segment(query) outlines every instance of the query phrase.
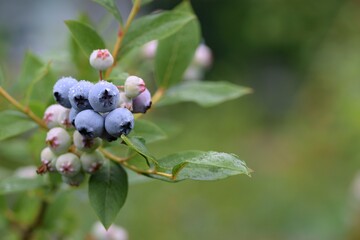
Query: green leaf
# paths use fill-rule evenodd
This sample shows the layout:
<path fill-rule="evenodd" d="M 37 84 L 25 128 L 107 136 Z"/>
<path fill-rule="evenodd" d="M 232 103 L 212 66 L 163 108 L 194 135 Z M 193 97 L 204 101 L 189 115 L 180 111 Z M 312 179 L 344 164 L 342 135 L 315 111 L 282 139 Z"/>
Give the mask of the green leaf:
<path fill-rule="evenodd" d="M 136 120 L 135 125 L 135 127 L 131 133 L 130 136 L 135 137 L 140 137 L 144 139 L 146 143 L 150 143 L 168 138 L 166 134 L 162 129 L 152 122 L 145 120 Z"/>
<path fill-rule="evenodd" d="M 244 95 L 252 92 L 251 88 L 248 88 L 233 84 L 229 82 L 208 82 L 190 82 L 175 86 L 166 91 L 165 95 L 163 97 L 159 102 L 157 106 L 169 105 L 181 102 L 194 102 L 198 104 L 203 107 L 209 107 L 217 105 L 229 100 L 235 99 Z"/>
<path fill-rule="evenodd" d="M 251 170 L 246 165 L 246 164 L 235 155 L 226 153 L 210 151 L 211 152 L 195 151 L 186 151 L 167 156 L 158 160 L 160 168 L 161 169 L 176 176 L 175 180 L 179 181 L 184 179 L 203 180 L 213 180 L 222 179 L 233 175 L 242 174 L 250 175 Z"/>
<path fill-rule="evenodd" d="M 46 182 L 43 176 L 38 176 L 34 178 L 27 178 L 11 177 L 4 179 L 0 182 L 0 195 L 14 193 L 24 191 L 32 190 L 46 185 Z"/>
<path fill-rule="evenodd" d="M 115 163 L 111 161 L 106 161 L 103 167 L 97 172 L 90 177 L 89 184 L 89 197 L 90 203 L 95 212 L 106 229 L 108 229 L 115 219 L 119 211 L 124 204 L 127 196 L 128 188 L 128 180 L 127 175 L 125 171 L 120 165 Z"/>
<path fill-rule="evenodd" d="M 103 49 L 105 48 L 105 44 L 103 40 L 94 29 L 90 26 L 79 21 L 71 20 L 66 20 L 65 23 L 69 29 L 73 37 L 77 43 L 83 51 L 84 55 L 85 54 L 88 58 L 93 51 L 94 50 L 99 49 Z"/>
<path fill-rule="evenodd" d="M 55 79 L 53 74 L 50 69 L 49 63 L 45 64 L 35 55 L 28 51 L 25 55 L 24 60 L 19 78 L 17 82 L 14 87 L 17 93 L 26 93 L 27 102 L 29 99 L 31 93 L 31 100 L 39 100 L 43 102 L 47 102 L 52 96 L 52 92 L 48 89 L 52 89 Z M 36 87 L 34 87 L 36 83 Z"/>
<path fill-rule="evenodd" d="M 0 86 L 4 86 L 5 82 L 5 77 L 4 72 L 2 66 L 0 66 Z"/>
<path fill-rule="evenodd" d="M 0 141 L 4 140 L 11 137 L 19 135 L 37 127 L 37 124 L 32 121 L 25 115 L 17 111 L 9 110 L 4 111 L 0 112 Z"/>
<path fill-rule="evenodd" d="M 159 86 L 166 88 L 181 81 L 184 73 L 187 68 L 192 61 L 194 53 L 200 42 L 200 27 L 198 21 L 194 14 L 194 18 L 190 21 L 182 28 L 174 34 L 165 39 L 159 41 L 155 61 L 155 65 L 156 81 Z M 189 2 L 184 2 L 175 9 L 178 12 L 192 14 L 192 10 Z"/>
<path fill-rule="evenodd" d="M 95 2 L 101 5 L 102 6 L 109 12 L 119 21 L 122 26 L 123 24 L 123 22 L 122 17 L 115 3 L 115 0 L 92 0 Z"/>
<path fill-rule="evenodd" d="M 141 140 L 140 138 L 134 137 L 128 137 L 124 135 L 121 135 L 122 140 L 125 142 L 128 147 L 136 152 L 142 156 L 147 160 L 157 165 L 158 163 L 155 158 L 148 150 L 145 145 Z"/>
<path fill-rule="evenodd" d="M 148 42 L 152 40 L 158 40 L 163 39 L 173 34 L 178 31 L 191 22 L 196 18 L 193 14 L 188 12 L 170 11 L 166 11 L 161 13 L 145 16 L 140 18 L 134 21 L 131 25 L 123 40 L 123 47 L 121 48 L 119 56 L 121 57 L 128 53 L 128 52 L 136 47 L 139 47 Z"/>

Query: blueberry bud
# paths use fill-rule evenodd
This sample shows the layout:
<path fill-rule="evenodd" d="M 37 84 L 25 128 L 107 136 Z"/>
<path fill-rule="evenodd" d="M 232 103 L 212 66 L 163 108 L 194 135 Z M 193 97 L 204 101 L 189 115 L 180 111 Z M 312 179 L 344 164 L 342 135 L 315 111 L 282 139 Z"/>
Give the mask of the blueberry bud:
<path fill-rule="evenodd" d="M 98 70 L 105 70 L 110 67 L 111 67 L 114 61 L 113 57 L 110 52 L 106 49 L 97 49 L 99 50 L 94 50 L 90 56 L 90 58 L 89 60 L 92 67 Z"/>
<path fill-rule="evenodd" d="M 134 118 L 132 114 L 128 109 L 124 108 L 117 108 L 109 113 L 106 117 L 105 120 L 105 128 L 107 132 L 111 135 L 115 137 L 119 137 L 123 134 L 128 135 L 133 128 L 134 126 Z"/>
<path fill-rule="evenodd" d="M 80 160 L 82 165 L 82 169 L 86 172 L 91 174 L 95 172 L 102 167 L 103 164 L 105 159 L 103 155 L 103 154 L 98 151 L 93 151 L 95 152 L 88 153 L 84 153 L 80 156 Z"/>
<path fill-rule="evenodd" d="M 75 176 L 67 176 L 63 175 L 62 178 L 63 182 L 70 185 L 71 186 L 76 186 L 76 187 L 80 185 L 84 180 L 85 178 L 85 174 L 82 172 L 77 173 Z"/>
<path fill-rule="evenodd" d="M 86 138 L 93 138 L 100 137 L 102 134 L 104 126 L 104 118 L 98 113 L 92 110 L 84 110 L 77 114 L 75 118 L 75 125 L 80 134 Z"/>
<path fill-rule="evenodd" d="M 47 171 L 53 172 L 56 169 L 55 166 L 57 156 L 51 151 L 49 147 L 47 147 L 42 150 L 40 155 L 41 161 L 45 166 L 46 164 Z"/>
<path fill-rule="evenodd" d="M 90 104 L 95 111 L 100 112 L 108 112 L 116 108 L 118 104 L 119 98 L 119 91 L 117 87 L 113 84 L 105 81 L 100 81 L 91 88 L 89 94 L 89 100 Z"/>
<path fill-rule="evenodd" d="M 71 77 L 63 77 L 56 82 L 53 88 L 53 94 L 55 99 L 58 103 L 64 107 L 69 108 L 71 108 L 71 105 L 68 97 L 69 89 L 77 83 L 77 80 Z"/>
<path fill-rule="evenodd" d="M 67 152 L 71 144 L 71 140 L 70 136 L 67 132 L 67 131 L 62 128 L 58 127 L 49 130 L 46 137 L 46 142 L 53 153 L 57 155 Z"/>
<path fill-rule="evenodd" d="M 76 148 L 81 151 L 87 152 L 91 152 L 95 150 L 101 145 L 102 141 L 100 138 L 86 138 L 83 136 L 77 131 L 75 131 L 73 135 L 73 141 Z"/>
<path fill-rule="evenodd" d="M 63 175 L 68 177 L 72 177 L 79 173 L 81 169 L 81 164 L 80 160 L 75 154 L 71 153 L 66 153 L 59 156 L 56 162 L 56 168 L 59 173 Z"/>
<path fill-rule="evenodd" d="M 133 100 L 132 112 L 135 113 L 146 113 L 147 110 L 150 109 L 151 105 L 152 105 L 152 101 L 150 92 L 149 92 L 147 88 L 145 91 L 135 98 Z"/>
<path fill-rule="evenodd" d="M 91 106 L 88 100 L 88 98 L 89 92 L 93 85 L 92 83 L 84 80 L 82 80 L 70 88 L 69 93 L 69 100 L 71 104 L 72 108 L 73 108 L 79 111 L 87 109 L 91 109 Z"/>
<path fill-rule="evenodd" d="M 144 83 L 143 79 L 140 78 L 136 76 L 129 76 L 126 80 L 124 86 L 125 94 L 128 98 L 132 98 L 131 99 L 136 97 L 146 89 L 145 83 Z"/>

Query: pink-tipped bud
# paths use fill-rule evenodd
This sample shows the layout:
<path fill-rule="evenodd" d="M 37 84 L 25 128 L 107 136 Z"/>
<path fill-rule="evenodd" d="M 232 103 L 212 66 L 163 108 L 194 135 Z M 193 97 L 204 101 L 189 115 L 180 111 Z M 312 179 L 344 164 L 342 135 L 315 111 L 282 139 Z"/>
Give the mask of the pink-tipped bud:
<path fill-rule="evenodd" d="M 67 152 L 71 144 L 71 138 L 67 131 L 62 128 L 58 127 L 50 129 L 50 130 L 47 134 L 46 138 L 46 142 L 53 153 L 57 155 L 62 154 Z"/>
<path fill-rule="evenodd" d="M 124 86 L 125 93 L 126 97 L 130 98 L 131 99 L 136 97 L 140 94 L 145 91 L 146 87 L 145 82 L 140 78 L 136 76 L 129 76 L 126 80 Z"/>
<path fill-rule="evenodd" d="M 90 56 L 90 57 L 89 61 L 92 67 L 98 70 L 105 70 L 110 67 L 111 67 L 114 61 L 113 57 L 110 52 L 106 49 L 97 49 L 99 50 L 94 50 Z"/>

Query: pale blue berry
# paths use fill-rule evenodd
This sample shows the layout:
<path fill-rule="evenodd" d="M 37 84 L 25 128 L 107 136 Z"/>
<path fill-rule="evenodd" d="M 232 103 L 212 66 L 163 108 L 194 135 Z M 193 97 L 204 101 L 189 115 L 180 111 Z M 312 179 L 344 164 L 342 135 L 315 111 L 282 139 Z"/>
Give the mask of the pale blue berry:
<path fill-rule="evenodd" d="M 119 98 L 119 91 L 117 87 L 113 84 L 105 81 L 100 81 L 91 88 L 89 94 L 89 100 L 90 104 L 95 111 L 105 113 L 103 112 L 108 112 L 116 108 L 118 104 Z"/>
<path fill-rule="evenodd" d="M 107 132 L 111 135 L 115 137 L 119 137 L 123 134 L 128 135 L 133 128 L 134 126 L 134 118 L 132 114 L 128 109 L 124 108 L 117 108 L 109 113 L 106 117 L 105 120 L 105 128 Z"/>
<path fill-rule="evenodd" d="M 69 91 L 69 89 L 77 83 L 77 80 L 71 77 L 63 77 L 56 82 L 53 88 L 53 94 L 55 99 L 58 103 L 64 107 L 69 108 L 71 108 L 71 105 L 68 97 Z"/>
<path fill-rule="evenodd" d="M 82 80 L 70 88 L 69 93 L 69 98 L 72 108 L 73 108 L 79 111 L 87 109 L 91 109 L 91 106 L 88 100 L 88 96 L 90 90 L 94 84 L 88 81 Z"/>
<path fill-rule="evenodd" d="M 151 108 L 152 102 L 151 95 L 148 89 L 145 90 L 145 91 L 140 94 L 140 95 L 133 99 L 132 106 L 132 112 L 135 113 L 146 113 L 147 110 Z"/>
<path fill-rule="evenodd" d="M 75 126 L 75 118 L 76 116 L 80 111 L 75 110 L 77 109 L 71 108 L 69 114 L 69 120 L 72 125 Z"/>
<path fill-rule="evenodd" d="M 102 135 L 104 126 L 104 118 L 98 113 L 92 110 L 84 110 L 77 114 L 75 118 L 75 126 L 78 131 L 82 135 L 86 138 L 94 138 L 99 137 Z"/>

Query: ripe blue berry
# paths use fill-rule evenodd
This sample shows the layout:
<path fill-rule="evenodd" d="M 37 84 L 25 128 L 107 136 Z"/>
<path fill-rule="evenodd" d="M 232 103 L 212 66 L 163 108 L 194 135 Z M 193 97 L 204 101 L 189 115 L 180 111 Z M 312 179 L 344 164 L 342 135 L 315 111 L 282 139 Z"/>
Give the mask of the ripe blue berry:
<path fill-rule="evenodd" d="M 92 152 L 98 148 L 101 145 L 102 141 L 100 138 L 87 138 L 83 136 L 77 131 L 75 131 L 73 135 L 73 141 L 76 148 L 81 151 L 88 152 Z"/>
<path fill-rule="evenodd" d="M 86 138 L 94 138 L 99 137 L 102 135 L 104 126 L 104 118 L 98 113 L 92 110 L 86 110 L 82 111 L 76 115 L 75 120 L 75 126 L 79 133 Z"/>
<path fill-rule="evenodd" d="M 132 112 L 135 113 L 146 113 L 147 110 L 150 109 L 150 108 L 152 104 L 151 95 L 148 89 L 145 90 L 145 91 L 140 94 L 140 95 L 133 99 L 132 108 Z"/>
<path fill-rule="evenodd" d="M 91 88 L 89 94 L 89 100 L 90 104 L 95 111 L 100 112 L 108 112 L 116 108 L 118 104 L 119 98 L 119 91 L 117 87 L 113 84 L 105 81 L 100 81 Z"/>
<path fill-rule="evenodd" d="M 70 136 L 65 129 L 64 129 L 60 127 L 56 127 L 49 130 L 46 137 L 46 142 L 53 153 L 57 155 L 62 154 L 67 152 L 71 144 L 71 140 Z"/>
<path fill-rule="evenodd" d="M 69 108 L 71 108 L 71 105 L 68 97 L 69 89 L 77 83 L 77 80 L 71 77 L 63 77 L 56 82 L 53 88 L 53 94 L 55 99 L 58 103 L 64 107 Z"/>
<path fill-rule="evenodd" d="M 80 160 L 82 165 L 82 169 L 86 172 L 91 174 L 95 172 L 102 167 L 103 164 L 105 159 L 103 155 L 103 154 L 98 151 L 93 151 L 95 152 L 88 153 L 84 153 L 80 156 Z"/>
<path fill-rule="evenodd" d="M 77 109 L 71 108 L 69 114 L 69 120 L 72 125 L 75 126 L 75 118 L 76 116 L 80 111 L 75 110 Z"/>
<path fill-rule="evenodd" d="M 66 153 L 59 156 L 56 162 L 56 168 L 59 173 L 63 175 L 68 177 L 72 177 L 79 173 L 81 169 L 81 164 L 80 160 L 75 154 L 71 153 Z"/>
<path fill-rule="evenodd" d="M 124 86 L 125 93 L 126 97 L 130 98 L 131 99 L 136 97 L 146 89 L 145 83 L 144 83 L 143 79 L 140 78 L 136 76 L 129 76 L 126 80 Z"/>
<path fill-rule="evenodd" d="M 88 100 L 88 98 L 89 92 L 93 85 L 92 83 L 84 80 L 82 80 L 70 88 L 69 93 L 69 100 L 71 104 L 72 108 L 73 108 L 79 111 L 87 109 L 91 109 L 91 106 Z"/>
<path fill-rule="evenodd" d="M 77 173 L 75 176 L 73 176 L 71 177 L 63 175 L 62 178 L 63 182 L 69 184 L 71 186 L 76 186 L 76 187 L 80 185 L 84 180 L 85 178 L 85 174 L 82 172 Z"/>
<path fill-rule="evenodd" d="M 105 128 L 107 132 L 111 135 L 115 137 L 119 137 L 123 134 L 128 135 L 133 128 L 134 126 L 134 118 L 132 114 L 128 109 L 124 108 L 117 108 L 109 113 L 106 117 L 105 120 Z"/>

